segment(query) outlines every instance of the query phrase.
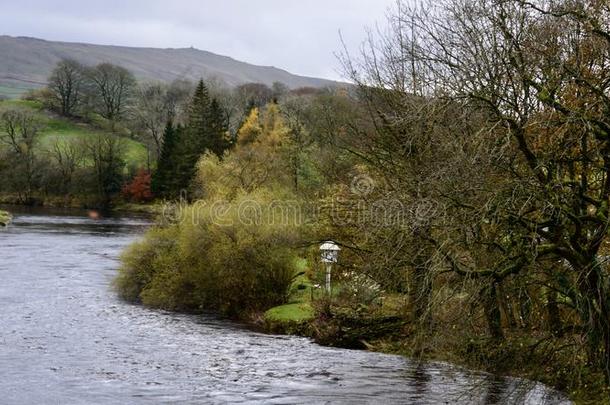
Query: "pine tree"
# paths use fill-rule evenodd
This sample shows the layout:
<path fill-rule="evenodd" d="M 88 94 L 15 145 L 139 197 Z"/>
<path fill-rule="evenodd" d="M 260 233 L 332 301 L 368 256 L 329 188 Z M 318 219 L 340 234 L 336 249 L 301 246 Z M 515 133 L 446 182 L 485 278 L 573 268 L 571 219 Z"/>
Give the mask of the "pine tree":
<path fill-rule="evenodd" d="M 227 138 L 228 124 L 222 107 L 216 98 L 210 98 L 209 92 L 202 79 L 198 85 L 194 94 L 189 111 L 187 128 L 188 134 L 189 151 L 195 164 L 199 157 L 207 151 L 211 151 L 221 157 L 226 149 L 230 146 Z"/>
<path fill-rule="evenodd" d="M 210 151 L 221 157 L 230 145 L 227 135 L 228 126 L 223 109 L 218 100 L 210 98 L 208 90 L 204 82 L 200 81 L 197 86 L 189 108 L 187 122 L 185 127 L 178 126 L 174 127 L 169 122 L 164 135 L 164 142 L 158 164 L 158 168 L 153 179 L 153 191 L 158 195 L 170 198 L 177 198 L 182 191 L 188 189 L 195 173 L 197 163 L 201 156 Z"/>
<path fill-rule="evenodd" d="M 170 119 L 167 123 L 164 131 L 162 148 L 157 165 L 157 169 L 153 176 L 152 183 L 152 190 L 155 195 L 166 197 L 170 196 L 173 182 L 176 174 L 176 164 L 177 156 L 175 156 L 177 151 L 179 130 L 175 127 Z"/>
<path fill-rule="evenodd" d="M 200 80 L 193 96 L 189 110 L 187 128 L 189 134 L 188 138 L 190 152 L 194 155 L 198 156 L 204 153 L 209 146 L 209 142 L 207 134 L 210 119 L 211 103 L 209 92 L 203 80 Z"/>
<path fill-rule="evenodd" d="M 208 128 L 208 149 L 220 157 L 222 157 L 226 149 L 230 148 L 230 142 L 228 136 L 228 123 L 223 110 L 219 102 L 214 98 L 210 105 Z"/>

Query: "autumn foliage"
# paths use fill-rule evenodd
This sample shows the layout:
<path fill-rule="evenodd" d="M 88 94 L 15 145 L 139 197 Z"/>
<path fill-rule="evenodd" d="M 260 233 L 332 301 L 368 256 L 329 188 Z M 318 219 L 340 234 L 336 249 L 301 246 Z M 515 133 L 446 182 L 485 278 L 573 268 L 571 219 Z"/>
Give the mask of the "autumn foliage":
<path fill-rule="evenodd" d="M 153 196 L 151 189 L 151 172 L 141 168 L 131 181 L 123 186 L 122 193 L 123 197 L 134 202 L 146 202 L 152 200 Z"/>

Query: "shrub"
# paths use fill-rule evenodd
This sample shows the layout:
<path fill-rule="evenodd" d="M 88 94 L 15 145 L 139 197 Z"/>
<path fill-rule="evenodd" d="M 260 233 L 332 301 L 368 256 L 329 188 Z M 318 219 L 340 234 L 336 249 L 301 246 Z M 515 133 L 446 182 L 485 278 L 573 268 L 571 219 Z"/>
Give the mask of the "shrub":
<path fill-rule="evenodd" d="M 166 268 L 168 259 L 172 257 L 176 246 L 175 239 L 178 230 L 177 227 L 164 227 L 166 228 L 155 227 L 148 231 L 145 238 L 141 241 L 133 244 L 123 253 L 122 258 L 123 265 L 121 266 L 118 277 L 115 279 L 114 284 L 121 298 L 134 303 L 142 301 L 142 292 L 150 287 L 150 284 L 156 274 Z M 178 264 L 174 261 L 174 265 Z"/>
<path fill-rule="evenodd" d="M 245 194 L 231 202 L 200 203 L 180 209 L 177 223 L 162 228 L 158 227 L 148 232 L 143 241 L 131 247 L 123 257 L 123 265 L 116 283 L 122 297 L 162 309 L 192 312 L 219 311 L 226 315 L 237 316 L 248 312 L 266 309 L 286 302 L 289 289 L 295 274 L 296 252 L 292 247 L 298 239 L 298 231 L 295 224 L 265 220 L 272 201 L 272 193 L 260 191 L 256 193 Z M 255 207 L 251 216 L 245 214 L 244 206 Z"/>
<path fill-rule="evenodd" d="M 131 181 L 123 186 L 122 191 L 123 197 L 134 202 L 149 202 L 153 197 L 151 190 L 151 173 L 141 168 Z"/>

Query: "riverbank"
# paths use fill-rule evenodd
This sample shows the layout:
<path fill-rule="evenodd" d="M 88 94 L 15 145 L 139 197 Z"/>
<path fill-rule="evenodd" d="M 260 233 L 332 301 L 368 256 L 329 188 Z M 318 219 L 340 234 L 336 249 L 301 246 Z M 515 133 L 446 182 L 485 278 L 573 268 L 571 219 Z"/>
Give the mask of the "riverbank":
<path fill-rule="evenodd" d="M 17 195 L 0 193 L 0 206 L 11 207 L 19 207 L 26 208 L 31 207 L 55 209 L 82 210 L 98 210 L 97 205 L 76 197 L 52 197 L 38 198 L 25 204 Z M 118 201 L 109 208 L 104 211 L 115 214 L 144 214 L 152 216 L 163 213 L 163 202 L 139 203 L 135 203 Z"/>
<path fill-rule="evenodd" d="M 419 325 L 400 316 L 379 313 L 375 315 L 358 314 L 347 309 L 321 301 L 317 303 L 293 303 L 271 309 L 262 314 L 257 314 L 249 317 L 251 323 L 267 333 L 304 336 L 310 338 L 317 343 L 326 346 L 354 349 L 361 349 L 389 354 L 396 354 L 421 361 L 440 361 L 471 369 L 509 377 L 521 378 L 542 383 L 565 393 L 577 404 L 610 404 L 608 387 L 604 383 L 603 374 L 592 372 L 583 360 L 585 356 L 573 345 L 580 338 L 576 335 L 567 336 L 550 342 L 543 333 L 508 333 L 502 341 L 472 336 L 440 324 L 432 324 L 427 332 L 422 332 Z M 565 354 L 566 346 L 572 346 L 576 349 Z"/>

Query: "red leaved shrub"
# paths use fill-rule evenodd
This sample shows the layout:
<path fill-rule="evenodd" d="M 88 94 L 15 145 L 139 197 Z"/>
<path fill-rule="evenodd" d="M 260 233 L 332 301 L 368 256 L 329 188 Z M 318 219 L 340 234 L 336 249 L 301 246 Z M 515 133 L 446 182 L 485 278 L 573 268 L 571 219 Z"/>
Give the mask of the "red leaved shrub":
<path fill-rule="evenodd" d="M 122 194 L 124 198 L 133 202 L 146 202 L 153 199 L 153 195 L 151 189 L 151 173 L 144 169 L 140 169 L 130 182 L 125 184 L 122 189 Z"/>

